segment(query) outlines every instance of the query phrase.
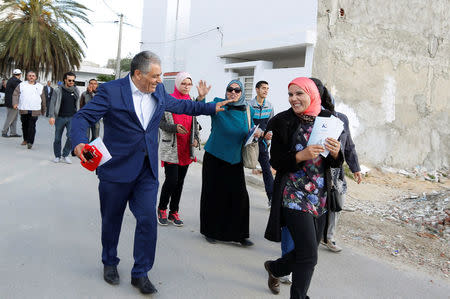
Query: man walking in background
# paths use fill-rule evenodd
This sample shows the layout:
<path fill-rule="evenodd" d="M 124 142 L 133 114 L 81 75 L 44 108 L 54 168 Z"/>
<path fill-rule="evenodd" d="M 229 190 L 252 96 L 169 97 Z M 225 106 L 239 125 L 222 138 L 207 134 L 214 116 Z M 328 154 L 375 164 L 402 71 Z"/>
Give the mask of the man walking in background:
<path fill-rule="evenodd" d="M 51 98 L 53 93 L 53 88 L 51 86 L 51 81 L 47 81 L 47 86 L 44 87 L 44 91 L 46 98 L 46 107 L 48 108 L 50 105 Z M 46 117 L 50 116 L 49 115 L 49 109 L 47 109 L 46 113 Z"/>
<path fill-rule="evenodd" d="M 51 100 L 49 111 L 49 121 L 50 125 L 55 125 L 55 136 L 53 144 L 53 148 L 55 157 L 53 162 L 57 163 L 61 161 L 68 164 L 72 163 L 69 157 L 72 147 L 70 135 L 71 127 L 71 121 L 73 116 L 77 110 L 79 95 L 80 94 L 78 89 L 75 85 L 75 81 L 76 75 L 72 72 L 66 72 L 63 77 L 63 84 L 57 87 L 54 91 Z M 66 141 L 62 153 L 62 158 L 61 153 L 62 136 L 65 128 L 66 130 Z"/>
<path fill-rule="evenodd" d="M 80 101 L 80 109 L 90 101 L 95 95 L 97 91 L 98 85 L 98 81 L 95 79 L 89 79 L 89 84 L 86 91 L 81 94 Z M 89 128 L 87 132 L 88 138 L 91 142 L 92 141 L 98 137 L 99 137 L 100 127 L 100 121 L 99 121 Z M 90 134 L 90 139 L 89 137 Z"/>
<path fill-rule="evenodd" d="M 261 130 L 265 131 L 269 121 L 274 115 L 274 111 L 270 102 L 266 99 L 268 94 L 269 88 L 268 82 L 264 81 L 260 81 L 255 85 L 257 94 L 255 98 L 251 100 L 250 104 L 255 111 L 253 118 L 254 124 L 259 126 Z M 258 142 L 259 146 L 259 154 L 258 158 L 262 171 L 263 179 L 268 200 L 268 206 L 270 209 L 273 190 L 273 177 L 269 161 L 269 152 L 268 150 L 272 136 L 272 132 L 267 132 L 263 138 L 260 138 Z"/>
<path fill-rule="evenodd" d="M 36 129 L 36 123 L 39 115 L 45 115 L 46 106 L 45 99 L 45 95 L 43 91 L 43 86 L 39 83 L 36 82 L 37 77 L 35 72 L 29 71 L 26 76 L 27 80 L 19 84 L 15 89 L 12 98 L 13 108 L 18 109 L 21 117 L 23 136 L 23 140 L 22 145 L 27 145 L 28 150 L 32 148 L 35 139 Z"/>
<path fill-rule="evenodd" d="M 12 97 L 13 93 L 16 88 L 22 81 L 20 80 L 22 73 L 18 68 L 13 71 L 13 76 L 8 80 L 5 89 L 5 105 L 7 108 L 7 114 L 6 118 L 2 132 L 2 137 L 21 137 L 22 136 L 17 134 L 17 126 L 18 110 L 14 109 L 12 102 Z M 8 136 L 8 130 L 10 131 L 10 135 Z"/>

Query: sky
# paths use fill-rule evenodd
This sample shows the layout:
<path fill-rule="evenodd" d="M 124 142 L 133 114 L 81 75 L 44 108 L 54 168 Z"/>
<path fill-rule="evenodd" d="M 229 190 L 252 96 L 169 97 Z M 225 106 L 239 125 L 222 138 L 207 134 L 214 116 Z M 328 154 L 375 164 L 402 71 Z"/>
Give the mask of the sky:
<path fill-rule="evenodd" d="M 92 10 L 88 15 L 91 25 L 81 22 L 81 20 L 76 20 L 77 25 L 79 25 L 85 35 L 86 47 L 83 44 L 85 55 L 84 61 L 88 61 L 96 63 L 103 67 L 106 65 L 108 59 L 117 57 L 119 28 L 118 23 L 112 23 L 119 20 L 118 13 L 124 14 L 124 22 L 132 25 L 123 24 L 121 56 L 123 58 L 129 54 L 133 55 L 140 51 L 141 31 L 143 0 L 79 0 L 77 1 Z"/>

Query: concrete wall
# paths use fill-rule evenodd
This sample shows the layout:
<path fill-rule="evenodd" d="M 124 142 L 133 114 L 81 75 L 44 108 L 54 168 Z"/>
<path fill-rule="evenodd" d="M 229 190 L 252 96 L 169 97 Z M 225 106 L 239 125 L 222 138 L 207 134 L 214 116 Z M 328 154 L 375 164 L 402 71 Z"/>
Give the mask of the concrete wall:
<path fill-rule="evenodd" d="M 423 165 L 428 168 L 440 168 L 449 166 L 450 128 L 449 124 L 450 106 L 450 6 L 448 0 L 425 1 L 421 0 L 400 0 L 396 1 L 374 0 L 318 0 L 317 41 L 314 53 L 313 76 L 320 78 L 336 97 L 338 105 L 336 109 L 348 114 L 358 152 L 362 161 L 378 164 L 386 164 L 396 167 L 413 167 L 417 165 Z"/>

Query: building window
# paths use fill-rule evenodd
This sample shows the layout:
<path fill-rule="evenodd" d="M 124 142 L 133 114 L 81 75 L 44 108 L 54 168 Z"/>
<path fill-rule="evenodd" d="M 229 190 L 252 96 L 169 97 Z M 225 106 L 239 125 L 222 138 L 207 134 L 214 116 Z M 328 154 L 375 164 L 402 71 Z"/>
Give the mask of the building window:
<path fill-rule="evenodd" d="M 240 76 L 239 79 L 242 83 L 244 86 L 245 95 L 245 99 L 248 101 L 252 99 L 253 97 L 253 76 Z"/>
<path fill-rule="evenodd" d="M 179 72 L 168 72 L 163 74 L 163 83 L 167 93 L 171 94 L 174 92 L 175 84 L 175 78 L 178 73 Z"/>

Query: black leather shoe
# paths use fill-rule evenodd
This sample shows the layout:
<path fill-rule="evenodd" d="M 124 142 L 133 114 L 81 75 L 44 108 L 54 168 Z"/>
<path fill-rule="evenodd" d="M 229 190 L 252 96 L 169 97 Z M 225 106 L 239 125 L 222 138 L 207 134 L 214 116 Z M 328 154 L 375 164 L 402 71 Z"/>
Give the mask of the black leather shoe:
<path fill-rule="evenodd" d="M 16 134 L 11 134 L 13 135 L 9 135 L 9 137 L 22 137 L 22 135 Z"/>
<path fill-rule="evenodd" d="M 210 243 L 211 244 L 216 244 L 217 242 L 215 239 L 208 237 L 205 236 L 206 241 Z"/>
<path fill-rule="evenodd" d="M 254 244 L 254 243 L 248 239 L 244 239 L 239 242 L 243 247 L 247 247 L 255 245 Z"/>
<path fill-rule="evenodd" d="M 132 277 L 131 282 L 131 284 L 139 289 L 142 294 L 152 294 L 157 292 L 157 290 L 146 275 L 142 277 L 136 278 Z"/>
<path fill-rule="evenodd" d="M 117 270 L 117 266 L 114 266 L 104 265 L 104 280 L 108 283 L 114 285 L 118 285 L 120 282 L 119 275 Z"/>

